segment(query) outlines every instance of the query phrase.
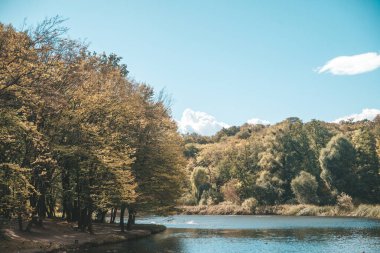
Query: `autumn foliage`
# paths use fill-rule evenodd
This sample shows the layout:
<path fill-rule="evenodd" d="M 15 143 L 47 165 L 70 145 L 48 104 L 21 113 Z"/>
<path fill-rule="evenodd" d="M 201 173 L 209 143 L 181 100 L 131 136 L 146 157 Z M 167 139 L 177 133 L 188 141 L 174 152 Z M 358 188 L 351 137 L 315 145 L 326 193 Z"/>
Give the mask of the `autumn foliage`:
<path fill-rule="evenodd" d="M 182 184 L 180 180 L 184 164 L 181 137 L 162 96 L 156 96 L 154 90 L 148 85 L 135 82 L 129 79 L 126 65 L 121 63 L 121 58 L 113 54 L 108 55 L 104 54 L 90 53 L 84 44 L 65 37 L 66 28 L 62 27 L 62 21 L 58 16 L 44 21 L 35 28 L 19 31 L 15 30 L 12 26 L 0 24 L 0 215 L 9 218 L 18 217 L 20 229 L 23 229 L 23 221 L 28 220 L 27 230 L 34 225 L 41 225 L 44 217 L 53 217 L 59 215 L 70 221 L 77 221 L 80 228 L 92 232 L 92 222 L 94 218 L 103 221 L 108 210 L 122 210 L 122 222 L 125 210 L 129 210 L 129 224 L 134 221 L 134 216 L 138 210 L 146 212 L 166 212 L 172 209 L 181 193 Z"/>

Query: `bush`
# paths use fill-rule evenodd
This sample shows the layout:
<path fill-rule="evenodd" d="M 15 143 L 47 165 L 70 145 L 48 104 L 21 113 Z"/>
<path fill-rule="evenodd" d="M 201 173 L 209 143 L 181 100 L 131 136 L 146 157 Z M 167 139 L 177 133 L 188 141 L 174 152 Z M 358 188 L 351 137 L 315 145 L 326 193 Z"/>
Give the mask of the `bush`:
<path fill-rule="evenodd" d="M 243 203 L 242 202 L 242 207 L 246 210 L 251 213 L 254 213 L 256 210 L 257 205 L 258 207 L 258 202 L 255 198 L 251 197 L 252 198 L 245 199 Z"/>
<path fill-rule="evenodd" d="M 195 167 L 191 175 L 191 179 L 192 187 L 193 194 L 197 201 L 198 202 L 199 202 L 202 196 L 203 192 L 204 191 L 209 189 L 210 187 L 209 181 L 209 177 L 207 173 L 206 168 L 200 167 Z"/>
<path fill-rule="evenodd" d="M 199 152 L 199 150 L 194 144 L 190 143 L 188 144 L 186 144 L 185 147 L 184 154 L 186 158 L 195 158 L 196 156 Z"/>
<path fill-rule="evenodd" d="M 221 191 L 223 195 L 225 201 L 228 201 L 236 204 L 239 203 L 240 203 L 240 198 L 238 192 L 240 186 L 240 182 L 236 179 L 232 179 L 226 183 L 221 187 Z"/>
<path fill-rule="evenodd" d="M 343 192 L 337 197 L 337 205 L 339 209 L 344 210 L 352 210 L 354 206 L 352 202 L 352 197 L 348 195 Z"/>
<path fill-rule="evenodd" d="M 203 191 L 201 198 L 199 202 L 199 205 L 212 205 L 216 203 L 214 203 L 209 190 L 207 191 Z"/>
<path fill-rule="evenodd" d="M 291 188 L 297 200 L 300 204 L 316 204 L 320 201 L 318 201 L 317 191 L 318 187 L 318 183 L 315 177 L 309 173 L 305 172 L 306 171 L 301 171 L 301 173 L 291 181 Z"/>
<path fill-rule="evenodd" d="M 211 188 L 211 189 L 203 191 L 201 198 L 199 202 L 199 205 L 214 205 L 220 203 L 223 199 L 223 198 L 222 194 L 216 191 L 215 189 Z"/>
<path fill-rule="evenodd" d="M 284 188 L 284 181 L 279 178 L 268 171 L 264 169 L 264 171 L 259 172 L 258 177 L 255 182 L 253 189 L 253 193 L 254 197 L 258 200 L 260 204 L 269 205 L 277 204 L 281 202 L 285 191 Z"/>
<path fill-rule="evenodd" d="M 179 201 L 180 204 L 183 205 L 191 205 L 189 206 L 197 205 L 197 199 L 191 194 L 187 194 L 183 196 Z"/>

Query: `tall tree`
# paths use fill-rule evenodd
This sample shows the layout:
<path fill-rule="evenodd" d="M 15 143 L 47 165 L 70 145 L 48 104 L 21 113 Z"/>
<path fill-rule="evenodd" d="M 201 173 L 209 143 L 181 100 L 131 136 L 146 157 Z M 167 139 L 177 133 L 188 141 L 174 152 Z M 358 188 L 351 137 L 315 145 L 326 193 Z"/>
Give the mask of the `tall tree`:
<path fill-rule="evenodd" d="M 330 190 L 336 195 L 342 192 L 348 193 L 350 195 L 355 193 L 354 182 L 354 176 L 353 174 L 355 161 L 355 157 L 356 153 L 354 148 L 350 141 L 343 135 L 337 135 L 331 139 L 327 145 L 327 147 L 321 150 L 320 159 L 319 159 L 322 170 L 321 177 Z"/>
<path fill-rule="evenodd" d="M 354 171 L 356 176 L 355 195 L 352 195 L 364 200 L 371 202 L 376 201 L 380 201 L 378 193 L 380 192 L 380 177 L 378 173 L 379 161 L 376 152 L 376 140 L 374 136 L 371 132 L 366 129 L 359 129 L 354 132 L 352 136 L 352 141 L 356 150 L 355 166 Z"/>

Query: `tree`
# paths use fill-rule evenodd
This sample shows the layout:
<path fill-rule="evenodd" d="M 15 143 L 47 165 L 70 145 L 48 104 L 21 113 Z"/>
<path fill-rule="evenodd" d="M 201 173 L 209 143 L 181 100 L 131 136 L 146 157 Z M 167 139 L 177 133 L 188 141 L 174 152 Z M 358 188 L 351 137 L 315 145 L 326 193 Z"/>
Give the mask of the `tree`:
<path fill-rule="evenodd" d="M 326 185 L 334 195 L 344 192 L 351 194 L 355 191 L 353 179 L 354 179 L 353 172 L 355 160 L 355 150 L 353 146 L 349 140 L 343 135 L 337 135 L 331 139 L 325 148 L 321 150 L 320 158 L 319 159 L 322 170 L 321 173 L 321 177 Z"/>
<path fill-rule="evenodd" d="M 197 202 L 199 202 L 204 191 L 209 189 L 210 187 L 209 181 L 209 177 L 205 168 L 201 167 L 195 167 L 191 175 L 191 179 L 193 194 L 197 200 Z"/>
<path fill-rule="evenodd" d="M 270 173 L 269 171 L 264 170 L 260 172 L 259 173 L 255 183 L 254 192 L 254 197 L 262 204 L 278 204 L 282 202 L 283 202 L 284 190 L 284 186 L 283 188 L 284 183 L 282 180 Z"/>
<path fill-rule="evenodd" d="M 45 216 L 55 216 L 55 210 L 61 208 L 65 219 L 78 222 L 78 226 L 83 230 L 87 229 L 92 232 L 92 218 L 95 213 L 103 220 L 107 211 L 112 208 L 114 215 L 119 207 L 121 211 L 121 229 L 124 230 L 124 210 L 129 209 L 129 216 L 133 216 L 138 208 L 149 211 L 165 212 L 173 208 L 182 192 L 182 181 L 184 165 L 182 140 L 168 108 L 162 98 L 155 101 L 153 89 L 147 85 L 134 82 L 127 78 L 128 70 L 121 58 L 114 54 L 105 54 L 89 53 L 86 46 L 62 36 L 67 29 L 61 26 L 63 21 L 58 16 L 44 21 L 34 29 L 22 31 L 0 24 L 0 186 L 5 202 L 9 200 L 10 194 L 17 195 L 18 199 L 11 199 L 14 203 L 13 210 L 19 210 L 19 218 L 32 217 L 32 223 L 42 225 L 42 221 Z M 8 208 L 0 207 L 0 215 L 5 214 L 11 219 L 15 214 Z M 18 173 L 23 176 L 18 179 L 13 176 Z"/>
<path fill-rule="evenodd" d="M 318 204 L 318 198 L 317 194 L 318 184 L 316 178 L 309 173 L 305 172 L 306 171 L 301 171 L 301 173 L 291 181 L 291 187 L 294 194 L 298 202 L 302 204 Z"/>
<path fill-rule="evenodd" d="M 264 137 L 264 142 L 265 150 L 259 154 L 260 159 L 259 164 L 262 170 L 267 170 L 282 182 L 283 192 L 283 201 L 289 200 L 293 197 L 290 184 L 292 179 L 306 167 L 310 174 L 314 175 L 318 174 L 318 169 L 313 161 L 313 153 L 309 145 L 309 140 L 302 121 L 297 118 L 289 118 L 278 124 L 271 129 L 270 133 Z"/>
<path fill-rule="evenodd" d="M 138 117 L 138 122 L 130 132 L 134 134 L 135 138 L 132 146 L 135 150 L 133 157 L 135 160 L 132 166 L 133 175 L 135 176 L 138 186 L 136 190 L 138 197 L 135 204 L 128 207 L 128 212 L 134 214 L 130 217 L 129 222 L 133 224 L 136 211 L 140 210 L 146 213 L 154 212 L 163 214 L 173 211 L 178 199 L 182 196 L 183 191 L 185 162 L 183 154 L 184 151 L 182 139 L 177 132 L 177 127 L 174 121 L 170 117 L 170 110 L 166 107 L 164 102 L 159 100 L 155 101 L 153 89 L 146 85 L 139 85 L 136 89 L 140 104 L 136 109 Z"/>
<path fill-rule="evenodd" d="M 378 173 L 379 161 L 376 152 L 376 139 L 372 133 L 365 129 L 359 129 L 354 132 L 352 137 L 352 141 L 354 145 L 356 151 L 355 164 L 354 172 L 356 176 L 355 194 L 351 196 L 357 197 L 363 200 L 370 202 L 379 201 L 380 185 L 380 177 Z"/>
<path fill-rule="evenodd" d="M 0 163 L 0 215 L 9 218 L 13 215 L 17 216 L 18 222 L 19 230 L 23 231 L 23 217 L 27 217 L 30 213 L 32 211 L 32 207 L 28 203 L 29 198 L 36 192 L 33 186 L 29 182 L 28 178 L 30 171 L 26 169 L 20 167 L 16 164 L 8 163 Z"/>

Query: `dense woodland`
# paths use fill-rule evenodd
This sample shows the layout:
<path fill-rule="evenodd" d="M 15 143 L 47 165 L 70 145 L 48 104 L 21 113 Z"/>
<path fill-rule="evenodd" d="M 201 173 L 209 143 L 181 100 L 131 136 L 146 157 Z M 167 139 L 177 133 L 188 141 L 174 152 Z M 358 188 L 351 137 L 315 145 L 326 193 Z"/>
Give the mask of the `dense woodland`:
<path fill-rule="evenodd" d="M 208 137 L 192 134 L 185 136 L 185 154 L 188 159 L 187 172 L 189 178 L 188 185 L 188 192 L 182 200 L 185 205 L 213 205 L 224 201 L 251 206 L 261 205 L 297 204 L 336 205 L 338 200 L 354 204 L 375 204 L 380 203 L 380 115 L 372 121 L 329 123 L 316 120 L 304 123 L 299 118 L 289 118 L 274 125 L 253 125 L 247 124 L 222 130 L 212 137 Z"/>
<path fill-rule="evenodd" d="M 380 116 L 371 121 L 331 123 L 313 120 L 304 124 L 299 118 L 289 118 L 274 125 L 245 125 L 223 129 L 211 137 L 191 134 L 180 136 L 163 94 L 154 92 L 148 85 L 130 80 L 126 66 L 117 55 L 91 53 L 85 44 L 65 37 L 66 28 L 62 27 L 62 20 L 56 17 L 46 20 L 36 27 L 18 31 L 11 26 L 0 24 L 0 219 L 16 219 L 21 230 L 43 225 L 43 219 L 47 217 L 57 217 L 78 223 L 80 229 L 92 232 L 92 221 L 104 222 L 106 214 L 110 214 L 110 222 L 115 222 L 116 214 L 120 214 L 121 230 L 124 231 L 124 215 L 128 214 L 127 230 L 133 222 L 137 212 L 169 213 L 177 205 L 211 205 L 226 201 L 238 204 L 261 205 L 296 204 L 334 205 L 339 198 L 353 199 L 353 203 L 380 204 Z"/>
<path fill-rule="evenodd" d="M 124 214 L 128 213 L 128 228 L 133 223 L 136 211 L 162 213 L 172 210 L 183 189 L 181 183 L 186 162 L 183 156 L 182 138 L 177 132 L 177 126 L 171 117 L 164 95 L 157 94 L 147 85 L 129 80 L 127 66 L 121 63 L 121 58 L 114 55 L 91 53 L 84 44 L 65 37 L 66 28 L 62 27 L 62 20 L 58 17 L 46 20 L 36 27 L 17 31 L 12 26 L 0 24 L 0 219 L 16 218 L 20 229 L 30 230 L 33 225 L 42 226 L 44 217 L 58 217 L 77 222 L 80 229 L 92 231 L 92 220 L 104 221 L 106 213 L 111 211 L 111 222 L 115 221 L 115 213 L 120 213 L 121 227 L 124 231 Z"/>

